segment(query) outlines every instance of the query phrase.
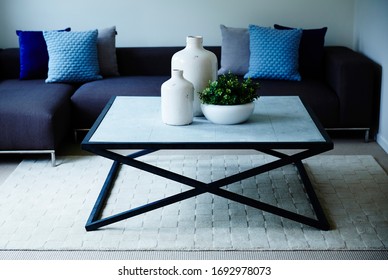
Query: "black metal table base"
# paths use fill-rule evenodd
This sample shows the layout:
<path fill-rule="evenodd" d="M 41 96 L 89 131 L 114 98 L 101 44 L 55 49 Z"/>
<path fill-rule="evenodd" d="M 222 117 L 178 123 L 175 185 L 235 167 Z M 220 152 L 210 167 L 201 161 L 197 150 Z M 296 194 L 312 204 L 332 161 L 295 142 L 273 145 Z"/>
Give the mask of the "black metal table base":
<path fill-rule="evenodd" d="M 92 231 L 102 227 L 175 203 L 207 192 L 219 196 L 295 221 L 322 230 L 329 230 L 330 226 L 325 216 L 306 171 L 301 160 L 320 153 L 324 151 L 314 149 L 310 149 L 302 151 L 292 155 L 288 155 L 271 149 L 262 149 L 261 152 L 277 157 L 278 159 L 272 162 L 258 166 L 234 175 L 208 183 L 205 183 L 146 163 L 136 159 L 141 156 L 155 152 L 156 150 L 145 150 L 126 156 L 114 152 L 106 149 L 101 149 L 95 148 L 92 152 L 113 160 L 114 162 L 90 215 L 85 227 L 86 231 Z M 309 199 L 315 213 L 316 219 L 286 210 L 221 188 L 225 186 L 260 174 L 290 164 L 294 164 L 298 170 Z M 102 213 L 105 204 L 109 197 L 110 192 L 114 185 L 115 180 L 122 164 L 128 165 L 192 187 L 193 189 L 180 193 L 110 216 L 101 218 Z"/>

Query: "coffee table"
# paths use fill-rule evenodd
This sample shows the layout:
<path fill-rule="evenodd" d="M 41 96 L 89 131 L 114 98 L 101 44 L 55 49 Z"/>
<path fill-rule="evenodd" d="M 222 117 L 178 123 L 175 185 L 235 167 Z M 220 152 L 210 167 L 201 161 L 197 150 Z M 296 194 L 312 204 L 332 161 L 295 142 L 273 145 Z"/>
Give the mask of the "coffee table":
<path fill-rule="evenodd" d="M 293 96 L 273 97 L 275 96 L 261 97 L 256 101 L 254 113 L 247 122 L 236 125 L 220 125 L 211 123 L 203 117 L 195 117 L 191 125 L 183 126 L 170 126 L 162 123 L 160 109 L 161 97 L 129 97 L 117 96 L 110 100 L 81 144 L 82 148 L 93 153 L 114 161 L 84 229 L 92 231 L 104 226 L 208 192 L 279 216 L 323 230 L 329 230 L 330 226 L 325 216 L 303 164 L 302 160 L 329 150 L 333 148 L 333 143 L 315 116 L 299 97 Z M 255 150 L 276 157 L 276 160 L 209 183 L 205 183 L 152 165 L 141 160 L 143 156 L 159 150 L 221 150 L 226 154 L 233 150 Z M 286 210 L 227 190 L 222 187 L 289 164 L 294 164 L 298 170 L 306 192 L 315 213 L 316 219 Z M 134 167 L 192 187 L 188 190 L 108 217 L 100 217 L 122 164 Z M 123 154 L 122 150 L 139 150 L 128 155 Z"/>

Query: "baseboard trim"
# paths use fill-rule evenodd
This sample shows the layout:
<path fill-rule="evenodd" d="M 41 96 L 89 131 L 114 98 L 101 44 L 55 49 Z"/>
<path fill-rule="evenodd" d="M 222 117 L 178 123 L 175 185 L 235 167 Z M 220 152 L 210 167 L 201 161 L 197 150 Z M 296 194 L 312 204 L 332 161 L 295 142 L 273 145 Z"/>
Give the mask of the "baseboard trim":
<path fill-rule="evenodd" d="M 382 133 L 378 133 L 377 136 L 376 142 L 383 148 L 386 153 L 388 153 L 388 139 L 387 139 L 382 135 L 380 134 Z"/>

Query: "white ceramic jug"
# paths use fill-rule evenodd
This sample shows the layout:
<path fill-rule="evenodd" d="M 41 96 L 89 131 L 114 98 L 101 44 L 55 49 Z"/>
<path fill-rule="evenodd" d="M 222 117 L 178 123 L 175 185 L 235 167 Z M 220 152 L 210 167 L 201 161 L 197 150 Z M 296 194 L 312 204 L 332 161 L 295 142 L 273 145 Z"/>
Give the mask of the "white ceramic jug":
<path fill-rule="evenodd" d="M 201 92 L 204 88 L 208 86 L 209 81 L 213 81 L 217 79 L 218 62 L 215 54 L 203 48 L 203 36 L 188 36 L 186 39 L 186 47 L 182 50 L 174 54 L 172 58 L 171 65 L 172 69 L 182 69 L 184 78 L 191 82 L 194 87 L 194 116 L 201 116 L 202 114 L 198 92 Z"/>
<path fill-rule="evenodd" d="M 194 89 L 193 84 L 186 80 L 183 76 L 183 71 L 179 69 L 173 69 L 171 74 L 171 78 L 162 84 L 161 89 L 161 108 L 162 120 L 165 124 L 172 125 L 187 125 L 193 122 L 193 111 Z"/>

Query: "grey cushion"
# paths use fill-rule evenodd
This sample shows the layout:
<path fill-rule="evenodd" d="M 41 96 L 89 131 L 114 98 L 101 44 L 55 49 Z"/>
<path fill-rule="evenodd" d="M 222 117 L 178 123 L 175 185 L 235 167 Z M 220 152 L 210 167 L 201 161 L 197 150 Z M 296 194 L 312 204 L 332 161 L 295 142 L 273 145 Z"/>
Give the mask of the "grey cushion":
<path fill-rule="evenodd" d="M 119 74 L 116 53 L 116 45 L 115 41 L 116 33 L 116 27 L 115 26 L 111 27 L 102 29 L 98 29 L 97 45 L 98 53 L 98 58 L 100 70 L 100 73 L 103 77 L 116 76 L 120 75 Z"/>
<path fill-rule="evenodd" d="M 227 27 L 224 25 L 220 25 L 221 33 L 222 37 L 221 60 L 221 67 L 218 72 L 218 74 L 224 74 L 230 72 L 237 75 L 244 75 L 248 72 L 249 64 L 250 51 L 249 46 L 249 32 L 247 28 L 241 28 Z"/>

